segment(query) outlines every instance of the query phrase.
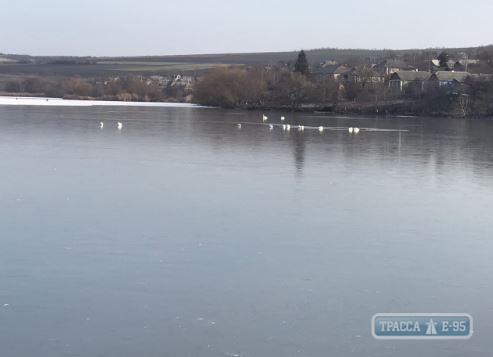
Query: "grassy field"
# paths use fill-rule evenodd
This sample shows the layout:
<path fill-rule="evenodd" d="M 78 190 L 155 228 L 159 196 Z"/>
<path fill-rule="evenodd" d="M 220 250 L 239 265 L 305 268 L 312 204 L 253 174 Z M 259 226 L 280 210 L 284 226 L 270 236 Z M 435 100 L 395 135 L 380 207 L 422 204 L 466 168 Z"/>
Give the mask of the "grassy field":
<path fill-rule="evenodd" d="M 242 53 L 230 54 L 210 54 L 188 55 L 166 56 L 154 56 L 110 58 L 99 58 L 98 61 L 121 61 L 125 62 L 134 61 L 139 61 L 147 63 L 160 62 L 191 63 L 197 64 L 202 63 L 242 64 L 247 65 L 274 64 L 278 62 L 294 62 L 297 57 L 298 51 L 289 51 L 285 52 Z M 308 59 L 311 63 L 318 63 L 328 59 L 335 60 L 341 63 L 354 61 L 355 59 L 378 58 L 387 58 L 393 55 L 402 55 L 406 53 L 413 53 L 421 51 L 430 51 L 438 54 L 442 51 L 446 51 L 450 53 L 464 52 L 475 53 L 478 48 L 451 48 L 394 50 L 386 49 L 373 50 L 371 49 L 345 49 L 325 48 L 323 49 L 313 49 L 305 51 L 307 55 Z"/>
<path fill-rule="evenodd" d="M 219 65 L 212 63 L 197 63 L 156 62 L 151 64 L 138 61 L 133 63 L 128 61 L 119 63 L 117 62 L 98 62 L 95 64 L 76 64 L 72 65 L 68 64 L 11 64 L 13 63 L 0 64 L 0 75 L 20 75 L 27 76 L 31 75 L 48 76 L 72 76 L 77 75 L 83 77 L 94 77 L 119 76 L 127 74 L 140 75 L 163 75 L 181 73 L 199 73 Z"/>

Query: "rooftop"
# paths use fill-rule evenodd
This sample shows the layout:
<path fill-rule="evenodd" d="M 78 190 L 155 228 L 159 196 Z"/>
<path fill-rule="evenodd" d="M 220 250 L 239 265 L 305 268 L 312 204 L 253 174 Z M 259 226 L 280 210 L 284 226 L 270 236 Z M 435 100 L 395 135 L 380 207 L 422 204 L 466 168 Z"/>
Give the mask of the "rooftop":
<path fill-rule="evenodd" d="M 426 71 L 400 71 L 393 74 L 392 75 L 390 79 L 393 80 L 397 80 L 399 79 L 403 81 L 424 81 L 430 79 L 431 75 L 431 73 Z"/>
<path fill-rule="evenodd" d="M 466 72 L 445 71 L 438 71 L 433 75 L 432 79 L 436 79 L 442 81 L 451 81 L 455 80 L 459 82 L 464 82 L 466 78 L 470 77 L 471 75 L 470 73 Z"/>

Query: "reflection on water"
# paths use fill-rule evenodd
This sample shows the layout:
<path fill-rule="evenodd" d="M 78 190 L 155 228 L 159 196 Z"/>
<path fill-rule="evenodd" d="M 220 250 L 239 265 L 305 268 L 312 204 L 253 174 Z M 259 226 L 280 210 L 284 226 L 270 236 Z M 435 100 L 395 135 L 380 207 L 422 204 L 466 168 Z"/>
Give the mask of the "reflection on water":
<path fill-rule="evenodd" d="M 304 163 L 305 157 L 305 150 L 306 146 L 305 141 L 305 137 L 302 135 L 296 135 L 293 140 L 293 144 L 294 160 L 296 168 L 297 173 L 302 174 L 303 170 Z"/>
<path fill-rule="evenodd" d="M 106 356 L 412 356 L 416 355 L 486 356 L 493 347 L 490 341 L 492 306 L 491 213 L 493 169 L 493 122 L 420 118 L 346 118 L 304 114 L 269 113 L 269 121 L 279 123 L 282 114 L 294 125 L 396 129 L 405 131 L 359 132 L 306 130 L 302 132 L 245 124 L 238 130 L 236 123 L 261 123 L 261 113 L 192 108 L 64 108 L 0 107 L 0 342 L 2 353 L 9 357 Z M 376 312 L 466 312 L 474 315 L 475 333 L 471 340 L 427 343 L 416 341 L 376 341 L 371 337 L 370 318 Z M 121 132 L 115 128 L 118 121 L 125 123 Z"/>

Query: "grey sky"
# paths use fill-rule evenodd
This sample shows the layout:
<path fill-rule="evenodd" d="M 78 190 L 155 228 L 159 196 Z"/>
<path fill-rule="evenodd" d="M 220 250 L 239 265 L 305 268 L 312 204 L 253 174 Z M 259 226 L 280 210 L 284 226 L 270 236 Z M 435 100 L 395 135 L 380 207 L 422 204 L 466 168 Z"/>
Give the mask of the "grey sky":
<path fill-rule="evenodd" d="M 184 0 L 180 1 L 134 0 L 0 0 L 0 21 L 2 28 L 0 36 L 0 52 L 45 55 L 151 55 L 292 50 L 327 47 L 354 48 L 395 48 L 444 47 L 485 45 L 493 43 L 493 0 L 456 0 L 440 1 L 418 0 L 349 0 L 341 1 L 319 0 L 254 0 L 246 1 L 222 0 Z"/>

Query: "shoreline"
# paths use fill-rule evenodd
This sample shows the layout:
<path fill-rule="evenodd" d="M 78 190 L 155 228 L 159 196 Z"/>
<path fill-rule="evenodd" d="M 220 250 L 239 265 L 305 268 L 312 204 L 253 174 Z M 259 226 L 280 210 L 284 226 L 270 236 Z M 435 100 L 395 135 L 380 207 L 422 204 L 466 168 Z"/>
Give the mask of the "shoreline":
<path fill-rule="evenodd" d="M 297 108 L 293 108 L 288 106 L 279 105 L 255 106 L 247 107 L 243 106 L 229 107 L 217 107 L 219 108 L 246 111 L 261 111 L 266 113 L 274 111 L 280 111 L 296 113 L 301 113 L 324 114 L 330 116 L 353 116 L 358 117 L 362 116 L 383 117 L 425 117 L 438 118 L 461 119 L 469 120 L 480 119 L 493 119 L 492 115 L 469 113 L 466 116 L 461 113 L 454 113 L 443 111 L 434 111 L 426 112 L 414 107 L 415 102 L 392 103 L 381 104 L 376 111 L 374 104 L 362 103 L 348 103 L 339 103 L 338 105 L 328 106 L 312 104 L 304 105 Z"/>
<path fill-rule="evenodd" d="M 102 107 L 106 106 L 117 107 L 146 107 L 191 108 L 211 108 L 227 110 L 254 111 L 264 112 L 268 113 L 274 111 L 284 111 L 296 113 L 305 113 L 320 114 L 328 116 L 369 117 L 405 118 L 408 117 L 428 117 L 458 119 L 492 119 L 493 117 L 489 116 L 452 116 L 445 113 L 417 113 L 407 110 L 395 110 L 380 111 L 376 112 L 370 109 L 365 105 L 357 105 L 349 110 L 342 110 L 336 107 L 332 107 L 329 111 L 327 107 L 312 105 L 306 105 L 295 109 L 291 107 L 285 106 L 246 107 L 224 108 L 217 106 L 208 106 L 194 103 L 172 102 L 153 102 L 111 101 L 87 99 L 68 99 L 52 97 L 22 96 L 6 96 L 0 95 L 0 107 L 7 106 L 32 106 L 55 107 Z"/>

